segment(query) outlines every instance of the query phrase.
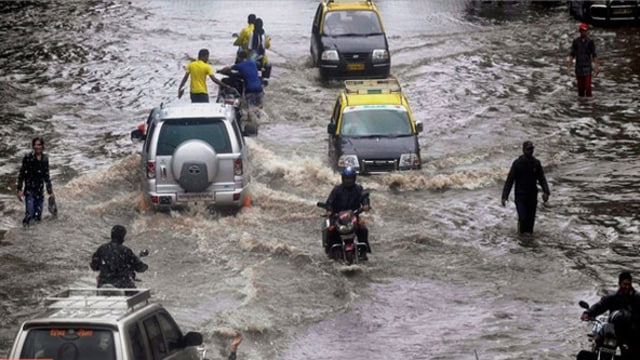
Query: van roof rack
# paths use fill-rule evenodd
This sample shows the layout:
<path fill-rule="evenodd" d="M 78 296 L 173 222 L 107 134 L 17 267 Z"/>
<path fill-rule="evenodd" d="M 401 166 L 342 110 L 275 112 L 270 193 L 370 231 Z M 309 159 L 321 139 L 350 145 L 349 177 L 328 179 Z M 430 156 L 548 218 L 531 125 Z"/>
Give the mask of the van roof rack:
<path fill-rule="evenodd" d="M 145 305 L 149 303 L 150 293 L 150 289 L 125 289 L 103 288 L 71 288 L 58 293 L 53 296 L 45 298 L 44 303 L 45 307 L 49 309 L 115 309 L 132 310 L 139 305 Z"/>
<path fill-rule="evenodd" d="M 345 80 L 345 88 L 347 93 L 368 94 L 385 94 L 397 92 L 401 92 L 401 86 L 396 78 L 389 78 L 385 79 L 374 79 L 352 80 Z"/>

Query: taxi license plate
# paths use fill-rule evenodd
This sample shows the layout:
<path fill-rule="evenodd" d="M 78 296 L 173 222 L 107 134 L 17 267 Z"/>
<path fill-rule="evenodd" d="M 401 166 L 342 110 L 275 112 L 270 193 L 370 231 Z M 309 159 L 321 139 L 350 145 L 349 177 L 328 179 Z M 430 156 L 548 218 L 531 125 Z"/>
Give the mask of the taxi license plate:
<path fill-rule="evenodd" d="M 349 63 L 351 64 L 347 64 L 346 68 L 350 71 L 361 71 L 365 69 L 365 67 L 364 63 Z"/>
<path fill-rule="evenodd" d="M 210 193 L 178 193 L 175 199 L 179 202 L 185 202 L 206 201 L 214 201 L 214 195 Z"/>

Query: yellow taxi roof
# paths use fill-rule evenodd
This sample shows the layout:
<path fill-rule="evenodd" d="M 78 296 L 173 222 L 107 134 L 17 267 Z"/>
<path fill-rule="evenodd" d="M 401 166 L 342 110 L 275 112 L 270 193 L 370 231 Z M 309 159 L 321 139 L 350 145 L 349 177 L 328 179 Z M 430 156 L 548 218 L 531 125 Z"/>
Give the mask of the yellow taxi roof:
<path fill-rule="evenodd" d="M 348 105 L 403 105 L 403 97 L 400 84 L 396 78 L 388 78 L 386 79 L 374 79 L 352 80 L 346 80 L 343 92 L 346 96 Z"/>
<path fill-rule="evenodd" d="M 402 105 L 402 94 L 398 92 L 392 92 L 394 93 L 371 94 L 346 93 L 347 101 L 347 106 L 366 105 Z"/>
<path fill-rule="evenodd" d="M 332 2 L 328 3 L 326 7 L 328 11 L 351 10 L 374 10 L 373 6 L 367 2 L 363 1 L 361 2 Z"/>

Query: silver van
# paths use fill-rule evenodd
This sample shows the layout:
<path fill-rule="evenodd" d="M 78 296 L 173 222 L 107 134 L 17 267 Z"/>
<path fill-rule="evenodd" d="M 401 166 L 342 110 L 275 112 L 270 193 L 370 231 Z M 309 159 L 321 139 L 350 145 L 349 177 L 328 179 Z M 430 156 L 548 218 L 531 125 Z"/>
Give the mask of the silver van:
<path fill-rule="evenodd" d="M 17 359 L 65 359 L 88 360 L 139 360 L 152 359 L 201 360 L 205 353 L 202 343 L 202 335 L 198 332 L 183 333 L 172 317 L 162 305 L 150 302 L 150 291 L 146 289 L 137 289 L 114 295 L 112 289 L 85 288 L 87 289 L 69 289 L 45 299 L 46 310 L 40 316 L 24 322 L 19 329 L 8 358 Z"/>
<path fill-rule="evenodd" d="M 142 163 L 142 185 L 146 203 L 155 209 L 170 209 L 183 207 L 193 203 L 199 203 L 219 209 L 239 210 L 249 198 L 250 166 L 248 159 L 248 150 L 235 118 L 234 108 L 229 105 L 218 103 L 181 103 L 154 108 L 150 114 L 144 131 L 139 130 L 131 133 L 132 138 L 144 140 L 141 157 Z"/>

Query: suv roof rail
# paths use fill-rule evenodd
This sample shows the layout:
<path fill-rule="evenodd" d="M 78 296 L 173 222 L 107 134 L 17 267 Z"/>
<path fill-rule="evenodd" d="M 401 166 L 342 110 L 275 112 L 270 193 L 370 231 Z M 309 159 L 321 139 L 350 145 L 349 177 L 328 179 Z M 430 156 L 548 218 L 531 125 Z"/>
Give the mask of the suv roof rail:
<path fill-rule="evenodd" d="M 345 88 L 347 93 L 368 94 L 377 94 L 388 93 L 401 92 L 401 86 L 396 78 L 389 78 L 385 79 L 375 79 L 353 80 L 345 80 Z"/>
<path fill-rule="evenodd" d="M 149 303 L 150 293 L 150 289 L 125 289 L 103 288 L 70 288 L 45 299 L 44 304 L 46 308 L 51 309 L 121 309 L 132 310 L 138 305 L 145 305 Z M 124 295 L 129 292 L 132 295 Z"/>

